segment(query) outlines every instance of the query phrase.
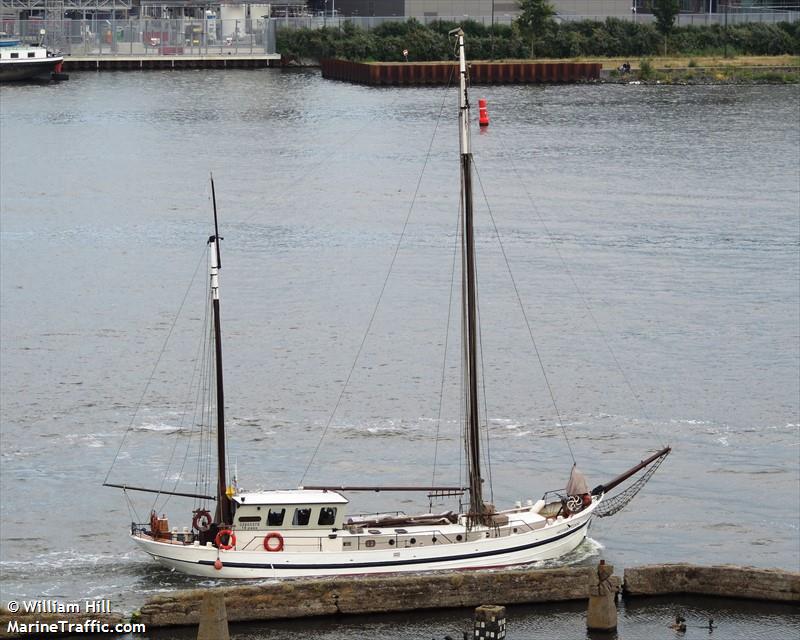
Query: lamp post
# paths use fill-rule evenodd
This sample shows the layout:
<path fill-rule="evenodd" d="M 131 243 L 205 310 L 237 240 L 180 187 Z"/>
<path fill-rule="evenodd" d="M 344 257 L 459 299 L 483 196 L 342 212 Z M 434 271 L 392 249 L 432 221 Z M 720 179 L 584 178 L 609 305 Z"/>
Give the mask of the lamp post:
<path fill-rule="evenodd" d="M 724 15 L 725 35 L 724 56 L 726 59 L 728 56 L 728 35 L 729 37 L 728 28 L 728 9 L 729 7 L 728 0 L 726 0 L 725 4 Z"/>
<path fill-rule="evenodd" d="M 490 59 L 494 60 L 494 51 L 495 21 L 495 0 L 492 0 L 491 5 L 491 22 L 490 45 Z"/>

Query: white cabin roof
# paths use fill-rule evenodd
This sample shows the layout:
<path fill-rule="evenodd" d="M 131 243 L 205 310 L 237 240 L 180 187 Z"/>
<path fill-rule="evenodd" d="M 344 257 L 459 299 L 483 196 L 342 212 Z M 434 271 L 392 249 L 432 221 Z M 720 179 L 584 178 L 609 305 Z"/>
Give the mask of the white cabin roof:
<path fill-rule="evenodd" d="M 255 492 L 246 492 L 234 495 L 232 499 L 240 505 L 288 505 L 319 504 L 348 504 L 348 500 L 338 492 L 332 491 L 296 489 L 297 490 L 278 490 Z"/>

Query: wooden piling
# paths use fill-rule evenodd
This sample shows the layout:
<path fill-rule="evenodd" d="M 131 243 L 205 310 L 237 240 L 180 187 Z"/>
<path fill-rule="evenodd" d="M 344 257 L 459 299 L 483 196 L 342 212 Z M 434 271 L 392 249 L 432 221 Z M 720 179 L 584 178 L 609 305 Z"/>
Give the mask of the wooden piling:
<path fill-rule="evenodd" d="M 475 609 L 474 618 L 474 630 L 473 637 L 477 640 L 503 640 L 506 636 L 506 610 L 504 606 L 492 605 L 481 605 Z"/>
<path fill-rule="evenodd" d="M 198 631 L 197 640 L 230 640 L 224 594 L 215 588 L 205 591 L 200 610 L 200 619 Z"/>
<path fill-rule="evenodd" d="M 605 560 L 601 560 L 598 566 L 596 575 L 589 587 L 589 599 L 587 615 L 587 630 L 612 631 L 617 628 L 617 612 L 615 600 L 616 590 L 611 581 L 613 574 L 613 566 L 605 564 Z"/>

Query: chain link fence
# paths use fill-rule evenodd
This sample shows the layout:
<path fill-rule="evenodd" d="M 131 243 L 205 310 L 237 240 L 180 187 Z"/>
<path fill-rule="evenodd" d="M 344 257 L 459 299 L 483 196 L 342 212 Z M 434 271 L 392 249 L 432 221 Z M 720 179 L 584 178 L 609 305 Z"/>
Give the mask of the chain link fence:
<path fill-rule="evenodd" d="M 73 56 L 103 56 L 107 55 L 134 56 L 184 55 L 193 56 L 221 56 L 249 54 L 276 54 L 276 21 L 268 19 L 244 20 L 195 19 L 191 18 L 171 19 L 106 19 L 94 17 L 90 19 L 2 20 L 2 30 L 6 36 L 16 37 L 25 42 L 45 44 L 48 48 Z"/>

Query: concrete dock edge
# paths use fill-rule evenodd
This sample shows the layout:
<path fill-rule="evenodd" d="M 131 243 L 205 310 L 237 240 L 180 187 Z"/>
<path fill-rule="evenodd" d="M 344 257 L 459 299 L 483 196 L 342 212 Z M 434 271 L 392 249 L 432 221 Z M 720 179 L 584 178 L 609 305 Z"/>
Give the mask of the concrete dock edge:
<path fill-rule="evenodd" d="M 429 609 L 474 607 L 492 601 L 507 605 L 514 604 L 587 599 L 591 582 L 596 582 L 596 571 L 594 566 L 543 570 L 512 570 L 404 576 L 373 577 L 369 576 L 313 580 L 294 580 L 255 586 L 222 587 L 229 622 L 281 619 L 324 615 L 382 613 Z M 141 608 L 139 620 L 151 627 L 197 624 L 204 590 L 192 590 L 152 598 Z"/>
<path fill-rule="evenodd" d="M 258 585 L 215 587 L 213 593 L 222 595 L 229 622 L 262 621 L 343 614 L 376 614 L 416 610 L 475 607 L 489 603 L 507 605 L 581 600 L 588 600 L 598 587 L 598 571 L 595 565 L 552 569 L 504 570 L 385 576 L 351 576 L 338 578 L 289 580 Z M 659 564 L 626 568 L 624 572 L 624 597 L 692 594 L 783 603 L 800 603 L 800 572 L 729 565 L 703 566 L 688 564 Z M 133 617 L 133 621 L 146 624 L 148 629 L 175 626 L 196 626 L 200 623 L 203 601 L 209 589 L 180 590 L 150 598 Z M 76 622 L 86 618 L 87 614 L 54 614 L 10 612 L 6 607 L 0 607 L 0 638 L 31 637 L 29 633 L 12 633 L 8 625 L 12 620 L 19 624 L 58 619 Z M 121 612 L 92 617 L 113 623 L 128 619 Z M 609 589 L 616 593 L 622 588 L 622 581 L 616 576 L 609 576 Z"/>
<path fill-rule="evenodd" d="M 800 602 L 800 573 L 775 569 L 764 569 L 729 565 L 701 566 L 689 564 L 659 564 L 625 568 L 624 573 L 624 597 L 648 596 L 674 594 L 692 594 L 780 602 Z"/>

